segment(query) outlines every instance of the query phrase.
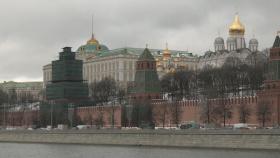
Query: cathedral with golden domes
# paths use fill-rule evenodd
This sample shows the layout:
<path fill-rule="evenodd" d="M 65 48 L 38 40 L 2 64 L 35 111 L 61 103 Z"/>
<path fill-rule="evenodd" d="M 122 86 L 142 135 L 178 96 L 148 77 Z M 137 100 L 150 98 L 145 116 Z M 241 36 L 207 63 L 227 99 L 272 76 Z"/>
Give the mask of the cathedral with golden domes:
<path fill-rule="evenodd" d="M 222 37 L 217 37 L 214 42 L 214 52 L 212 51 L 207 51 L 203 56 L 199 57 L 198 67 L 199 69 L 203 69 L 205 67 L 220 67 L 224 65 L 230 63 L 227 61 L 231 60 L 235 60 L 235 63 L 241 63 L 250 65 L 263 62 L 267 58 L 265 52 L 262 52 L 258 50 L 258 40 L 255 38 L 250 39 L 248 48 L 246 45 L 246 41 L 244 36 L 245 34 L 245 26 L 241 23 L 240 18 L 238 14 L 236 14 L 234 20 L 230 26 L 229 27 L 229 36 L 226 41 L 226 46 L 224 40 Z"/>

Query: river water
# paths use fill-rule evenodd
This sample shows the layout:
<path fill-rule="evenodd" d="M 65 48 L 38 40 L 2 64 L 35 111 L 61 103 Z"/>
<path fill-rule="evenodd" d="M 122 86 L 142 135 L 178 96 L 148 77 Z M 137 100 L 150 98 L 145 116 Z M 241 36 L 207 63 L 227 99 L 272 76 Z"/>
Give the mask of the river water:
<path fill-rule="evenodd" d="M 29 144 L 7 143 L 0 143 L 0 158 L 280 158 L 280 151 L 254 150 L 239 150 L 203 149 L 191 149 L 182 148 L 178 149 L 172 148 L 142 147 L 131 147 L 103 146 L 83 145 L 49 144 Z"/>

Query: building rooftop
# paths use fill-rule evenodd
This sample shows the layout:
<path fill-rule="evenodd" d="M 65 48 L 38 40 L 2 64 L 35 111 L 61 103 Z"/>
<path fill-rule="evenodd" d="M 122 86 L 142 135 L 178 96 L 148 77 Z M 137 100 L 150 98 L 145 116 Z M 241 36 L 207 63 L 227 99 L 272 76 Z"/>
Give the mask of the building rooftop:
<path fill-rule="evenodd" d="M 145 48 L 138 48 L 126 47 L 122 47 L 124 48 L 119 48 L 111 50 L 109 50 L 99 51 L 98 54 L 94 55 L 88 57 L 88 59 L 95 57 L 104 57 L 108 56 L 123 55 L 127 54 L 130 55 L 135 55 L 140 56 L 140 54 L 142 54 Z M 171 54 L 172 57 L 197 57 L 193 55 L 194 54 L 187 51 L 171 50 L 169 50 Z M 154 57 L 158 56 L 162 56 L 164 49 L 149 49 L 149 50 Z"/>
<path fill-rule="evenodd" d="M 33 88 L 41 88 L 43 86 L 43 82 L 22 82 L 6 81 L 8 82 L 4 81 L 3 83 L 0 83 L 0 87 L 5 89 L 9 89 L 14 88 L 18 89 Z"/>

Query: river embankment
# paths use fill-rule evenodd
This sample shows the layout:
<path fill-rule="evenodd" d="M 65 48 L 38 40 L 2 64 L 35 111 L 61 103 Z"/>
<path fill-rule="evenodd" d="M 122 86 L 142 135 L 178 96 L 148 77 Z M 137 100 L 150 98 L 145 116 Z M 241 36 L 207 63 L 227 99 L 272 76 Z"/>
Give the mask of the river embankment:
<path fill-rule="evenodd" d="M 161 130 L 111 130 L 71 130 L 61 131 L 57 130 L 53 131 L 39 131 L 41 130 L 29 131 L 22 130 L 20 131 L 0 131 L 0 142 L 32 143 L 45 143 L 68 144 L 100 145 L 127 146 L 145 146 L 164 147 L 187 148 L 212 148 L 235 149 L 257 149 L 276 150 L 280 150 L 280 130 L 274 131 L 259 131 L 255 130 L 253 131 L 249 130 L 241 131 L 219 131 L 214 130 L 206 131 L 196 130 L 192 131 L 184 130 L 175 131 Z"/>

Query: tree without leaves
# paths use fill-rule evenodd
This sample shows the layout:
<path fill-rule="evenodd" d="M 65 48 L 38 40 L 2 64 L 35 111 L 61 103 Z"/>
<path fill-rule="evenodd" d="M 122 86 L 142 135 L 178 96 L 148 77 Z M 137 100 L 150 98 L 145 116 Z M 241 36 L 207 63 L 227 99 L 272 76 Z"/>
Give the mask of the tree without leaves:
<path fill-rule="evenodd" d="M 1 87 L 0 90 L 0 107 L 1 105 L 0 109 L 1 107 L 1 111 L 3 115 L 4 116 L 0 117 L 1 121 L 2 119 L 2 124 L 5 125 L 5 121 L 4 120 L 6 119 L 6 115 L 5 115 L 7 108 L 5 104 L 8 102 L 8 95 Z"/>
<path fill-rule="evenodd" d="M 212 68 L 209 65 L 209 68 L 206 68 L 199 72 L 198 77 L 198 86 L 200 90 L 200 93 L 208 98 L 208 99 L 213 98 L 217 98 L 218 90 L 215 84 L 216 76 L 216 72 L 215 74 L 216 69 Z"/>
<path fill-rule="evenodd" d="M 238 108 L 239 116 L 239 121 L 242 123 L 247 123 L 251 115 L 251 110 L 246 104 L 242 103 Z"/>
<path fill-rule="evenodd" d="M 178 89 L 177 96 L 178 97 L 181 99 L 185 97 L 185 98 L 189 96 L 190 92 L 190 87 L 189 87 L 191 76 L 192 75 L 190 71 L 176 71 L 174 74 L 173 78 L 174 80 L 174 84 L 177 88 Z"/>
<path fill-rule="evenodd" d="M 232 117 L 232 106 L 228 105 L 226 105 L 225 100 L 221 100 L 219 104 L 215 106 L 214 111 L 214 112 L 219 119 L 222 120 L 224 128 L 226 125 L 226 120 L 231 119 Z"/>
<path fill-rule="evenodd" d="M 269 102 L 270 101 L 260 101 L 257 105 L 257 109 L 256 114 L 259 121 L 261 122 L 263 128 L 264 126 L 265 128 L 266 123 L 271 120 L 272 109 L 271 105 L 272 106 Z"/>
<path fill-rule="evenodd" d="M 203 122 L 208 124 L 208 125 L 213 123 L 216 124 L 217 118 L 215 114 L 214 108 L 207 99 L 206 99 L 202 101 L 201 104 L 201 109 L 200 114 L 201 112 L 200 118 L 202 122 L 203 120 Z"/>
<path fill-rule="evenodd" d="M 78 116 L 77 107 L 74 107 L 73 110 L 74 110 L 73 115 L 73 120 L 72 124 L 75 128 L 77 125 L 84 124 L 81 119 L 79 115 Z M 92 120 L 91 120 L 92 122 L 94 121 Z"/>
<path fill-rule="evenodd" d="M 25 91 L 27 92 L 21 92 L 19 97 L 18 98 L 19 103 L 25 106 L 26 106 L 26 103 L 31 103 L 35 101 L 34 97 L 31 93 L 30 91 Z"/>
<path fill-rule="evenodd" d="M 125 90 L 126 89 L 118 88 L 117 93 L 117 97 L 120 104 L 122 104 L 127 94 Z"/>
<path fill-rule="evenodd" d="M 162 93 L 171 93 L 175 94 L 176 92 L 176 99 L 181 99 L 186 98 L 190 99 L 195 97 L 196 91 L 196 83 L 197 85 L 196 78 L 196 73 L 195 73 L 192 71 L 178 69 L 173 73 L 169 73 L 163 76 L 163 77 L 160 82 L 162 91 Z"/>
<path fill-rule="evenodd" d="M 104 112 L 103 111 L 99 111 L 97 115 L 97 116 L 94 121 L 96 126 L 97 126 L 98 130 L 99 129 L 103 127 L 105 122 L 104 121 Z"/>
<path fill-rule="evenodd" d="M 121 109 L 121 125 L 122 127 L 126 127 L 129 126 L 129 119 L 127 115 L 129 115 L 127 113 L 128 111 L 126 106 L 123 106 Z"/>
<path fill-rule="evenodd" d="M 251 90 L 251 95 L 254 95 L 254 93 L 256 90 L 260 90 L 260 86 L 262 85 L 264 78 L 264 67 L 258 66 L 254 67 L 250 67 L 248 71 L 249 84 L 250 92 Z"/>
<path fill-rule="evenodd" d="M 8 102 L 8 95 L 1 87 L 0 90 L 0 105 L 4 105 L 3 104 Z"/>
<path fill-rule="evenodd" d="M 169 115 L 170 115 L 170 105 L 166 102 L 164 103 L 159 107 L 153 111 L 154 113 L 153 115 L 155 116 L 158 121 L 159 119 L 159 121 L 162 125 L 163 128 L 165 128 L 165 124 Z"/>
<path fill-rule="evenodd" d="M 93 121 L 94 121 L 91 113 L 89 112 L 91 111 L 87 111 L 84 123 L 88 125 L 93 125 Z"/>
<path fill-rule="evenodd" d="M 171 93 L 175 93 L 173 92 L 178 91 L 178 87 L 173 84 L 173 74 L 169 73 L 165 75 L 162 77 L 162 78 L 160 82 L 161 86 L 162 93 L 169 93 L 167 94 Z"/>
<path fill-rule="evenodd" d="M 45 102 L 41 102 L 40 104 L 39 119 L 39 126 L 42 127 L 46 127 L 46 126 L 51 124 L 51 117 L 50 119 L 51 107 L 50 109 L 51 105 L 49 103 Z"/>
<path fill-rule="evenodd" d="M 254 95 L 257 90 L 259 90 L 263 80 L 264 80 L 264 75 L 263 66 L 255 66 L 247 65 L 241 62 L 238 58 L 234 57 L 228 58 L 223 66 L 219 68 L 213 68 L 210 66 L 198 72 L 198 83 L 201 94 L 208 96 L 210 98 L 215 98 L 220 97 L 221 93 L 223 93 L 225 97 L 231 96 L 250 95 Z"/>
<path fill-rule="evenodd" d="M 117 88 L 115 80 L 109 77 L 105 77 L 105 78 L 98 82 L 93 83 L 90 85 L 91 97 L 93 97 L 96 102 L 102 104 L 109 101 L 109 98 L 114 97 L 116 97 L 117 92 Z"/>
<path fill-rule="evenodd" d="M 181 108 L 181 107 L 177 101 L 174 102 L 173 100 L 170 107 L 170 109 L 172 122 L 177 125 L 175 126 L 178 127 L 179 127 L 180 121 L 181 121 L 182 113 L 183 112 Z"/>
<path fill-rule="evenodd" d="M 13 87 L 8 93 L 8 102 L 11 106 L 12 105 L 17 103 L 17 94 L 15 89 Z"/>

